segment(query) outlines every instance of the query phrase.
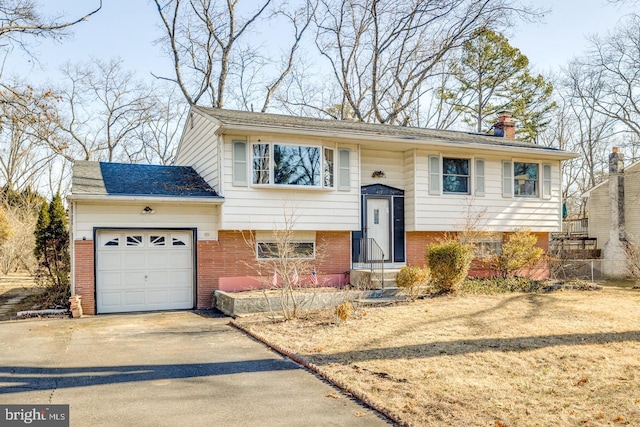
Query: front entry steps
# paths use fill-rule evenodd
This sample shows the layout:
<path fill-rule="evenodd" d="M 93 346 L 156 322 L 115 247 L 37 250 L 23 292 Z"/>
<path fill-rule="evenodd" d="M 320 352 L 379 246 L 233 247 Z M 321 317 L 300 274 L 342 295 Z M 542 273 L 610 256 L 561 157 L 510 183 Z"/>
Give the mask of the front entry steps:
<path fill-rule="evenodd" d="M 399 290 L 395 282 L 396 274 L 401 270 L 398 268 L 385 268 L 384 273 L 384 283 L 381 282 L 382 271 L 372 271 L 369 269 L 352 269 L 350 273 L 350 282 L 352 286 L 361 289 L 368 289 L 372 290 L 363 298 L 356 300 L 356 303 L 367 306 L 373 306 L 390 305 L 407 298 Z"/>
<path fill-rule="evenodd" d="M 354 287 L 361 289 L 382 289 L 393 288 L 397 289 L 395 278 L 400 269 L 392 268 L 388 269 L 384 268 L 384 284 L 381 280 L 382 274 L 381 270 L 374 270 L 373 272 L 369 269 L 352 269 L 350 272 L 350 284 Z"/>

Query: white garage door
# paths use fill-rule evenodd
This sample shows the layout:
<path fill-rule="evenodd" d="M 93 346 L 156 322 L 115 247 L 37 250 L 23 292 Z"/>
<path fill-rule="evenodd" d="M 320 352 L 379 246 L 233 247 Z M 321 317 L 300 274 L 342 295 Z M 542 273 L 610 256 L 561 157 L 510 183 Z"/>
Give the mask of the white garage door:
<path fill-rule="evenodd" d="M 96 286 L 97 312 L 104 313 L 193 308 L 193 233 L 186 231 L 154 230 L 125 230 L 119 231 L 107 230 L 97 232 L 96 270 L 97 280 Z"/>

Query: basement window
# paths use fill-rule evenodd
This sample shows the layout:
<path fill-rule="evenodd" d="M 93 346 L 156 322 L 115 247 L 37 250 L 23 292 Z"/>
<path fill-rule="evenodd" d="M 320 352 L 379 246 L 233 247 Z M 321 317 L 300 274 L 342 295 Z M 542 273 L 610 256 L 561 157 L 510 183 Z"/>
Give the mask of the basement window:
<path fill-rule="evenodd" d="M 287 258 L 304 259 L 313 259 L 315 252 L 315 242 L 290 242 L 288 247 L 283 247 L 283 245 L 276 242 L 257 242 L 257 251 L 258 259 L 265 260 L 282 259 L 281 248 Z"/>

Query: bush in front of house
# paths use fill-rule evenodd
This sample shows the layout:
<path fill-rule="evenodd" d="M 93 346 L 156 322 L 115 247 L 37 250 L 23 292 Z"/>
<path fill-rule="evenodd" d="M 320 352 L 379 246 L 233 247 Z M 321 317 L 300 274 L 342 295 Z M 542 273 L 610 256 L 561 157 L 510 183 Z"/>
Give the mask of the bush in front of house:
<path fill-rule="evenodd" d="M 353 316 L 354 312 L 354 307 L 352 303 L 347 301 L 340 304 L 335 308 L 334 313 L 339 322 L 344 323 Z"/>
<path fill-rule="evenodd" d="M 500 274 L 503 278 L 512 277 L 521 269 L 532 266 L 540 259 L 544 252 L 542 248 L 535 246 L 538 238 L 527 229 L 520 229 L 509 236 L 502 246 L 501 254 L 495 256 L 493 260 L 493 266 Z"/>
<path fill-rule="evenodd" d="M 423 294 L 429 284 L 430 272 L 428 267 L 410 266 L 406 266 L 401 268 L 399 272 L 396 275 L 396 283 L 403 293 L 407 294 L 412 301 L 415 301 L 419 296 Z"/>
<path fill-rule="evenodd" d="M 463 281 L 467 276 L 473 257 L 473 252 L 470 246 L 461 243 L 457 241 L 447 241 L 447 242 L 432 244 L 427 247 L 426 252 L 426 258 L 431 274 L 432 284 L 438 291 L 445 292 L 455 292 Z"/>
<path fill-rule="evenodd" d="M 549 286 L 543 281 L 532 280 L 522 277 L 493 277 L 491 278 L 468 278 L 463 281 L 459 291 L 463 294 L 494 294 L 514 292 L 542 292 Z"/>

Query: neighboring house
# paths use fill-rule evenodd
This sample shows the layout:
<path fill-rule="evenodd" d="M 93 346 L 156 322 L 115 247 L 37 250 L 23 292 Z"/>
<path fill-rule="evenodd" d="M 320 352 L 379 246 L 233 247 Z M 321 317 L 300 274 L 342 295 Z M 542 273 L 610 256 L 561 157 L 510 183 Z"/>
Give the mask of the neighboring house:
<path fill-rule="evenodd" d="M 547 248 L 550 233 L 560 231 L 562 216 L 560 163 L 574 154 L 513 139 L 514 126 L 507 114 L 497 123 L 505 137 L 414 128 L 192 107 L 180 143 L 174 167 L 76 162 L 71 196 L 73 259 L 73 292 L 81 296 L 84 313 L 199 307 L 209 308 L 214 289 L 235 290 L 263 286 L 256 277 L 256 266 L 269 267 L 269 251 L 275 247 L 272 230 L 284 227 L 285 218 L 295 218 L 291 226 L 300 256 L 310 258 L 320 284 L 337 285 L 346 283 L 354 262 L 362 259 L 361 241 L 374 241 L 382 250 L 388 268 L 424 263 L 425 246 L 449 232 L 459 231 L 469 223 L 468 212 L 481 213 L 481 228 L 495 233 L 494 237 L 478 244 L 498 249 L 505 234 L 524 227 L 537 234 L 540 247 Z M 310 272 L 299 272 L 305 280 Z"/>
<path fill-rule="evenodd" d="M 583 195 L 588 198 L 587 202 L 588 222 L 588 236 L 596 240 L 597 247 L 602 249 L 604 259 L 603 268 L 604 275 L 608 277 L 623 277 L 627 275 L 625 246 L 624 242 L 631 241 L 636 243 L 640 242 L 640 162 L 635 162 L 625 169 L 624 164 L 624 158 L 618 147 L 614 148 L 609 157 L 609 175 L 607 179 L 589 190 Z"/>

